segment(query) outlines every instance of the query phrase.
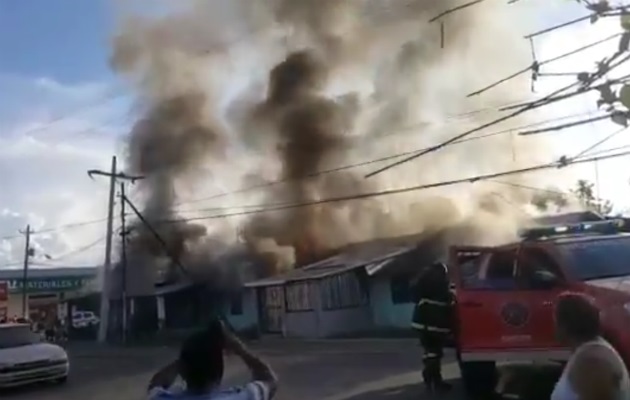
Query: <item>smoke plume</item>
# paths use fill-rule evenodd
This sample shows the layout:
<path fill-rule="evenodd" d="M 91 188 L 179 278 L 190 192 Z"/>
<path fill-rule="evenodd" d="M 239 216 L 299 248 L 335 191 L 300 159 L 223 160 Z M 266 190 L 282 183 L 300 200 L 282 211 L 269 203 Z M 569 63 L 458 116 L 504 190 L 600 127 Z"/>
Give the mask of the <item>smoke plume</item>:
<path fill-rule="evenodd" d="M 209 245 L 208 238 L 228 246 L 241 239 L 269 265 L 268 273 L 302 264 L 335 252 L 346 244 L 380 238 L 440 231 L 443 245 L 456 242 L 492 244 L 512 239 L 518 226 L 528 218 L 526 208 L 535 193 L 523 188 L 523 181 L 546 186 L 542 178 L 521 176 L 496 182 L 480 182 L 448 188 L 299 207 L 283 206 L 429 183 L 521 167 L 550 159 L 540 138 L 502 134 L 453 145 L 366 180 L 363 174 L 397 159 L 326 173 L 322 171 L 430 146 L 498 117 L 498 107 L 527 99 L 528 81 L 514 80 L 476 97 L 466 98 L 466 94 L 531 63 L 522 35 L 527 26 L 515 23 L 523 14 L 518 6 L 492 0 L 453 13 L 434 23 L 429 19 L 462 3 L 455 0 L 259 0 L 187 0 L 155 17 L 125 13 L 114 41 L 113 69 L 127 77 L 138 95 L 140 117 L 129 135 L 129 168 L 147 178 L 139 184 L 145 200 L 143 213 L 166 240 L 171 253 L 201 270 L 212 263 L 221 245 Z M 165 257 L 164 250 L 139 222 L 131 254 L 146 261 Z M 531 120 L 516 117 L 490 130 L 515 129 Z M 209 207 L 219 207 L 215 214 L 247 212 L 227 218 L 206 219 Z M 256 203 L 282 209 L 274 212 L 250 213 Z M 253 181 L 258 190 L 241 191 Z M 182 221 L 195 218 L 200 225 Z M 215 195 L 208 201 L 191 201 Z"/>

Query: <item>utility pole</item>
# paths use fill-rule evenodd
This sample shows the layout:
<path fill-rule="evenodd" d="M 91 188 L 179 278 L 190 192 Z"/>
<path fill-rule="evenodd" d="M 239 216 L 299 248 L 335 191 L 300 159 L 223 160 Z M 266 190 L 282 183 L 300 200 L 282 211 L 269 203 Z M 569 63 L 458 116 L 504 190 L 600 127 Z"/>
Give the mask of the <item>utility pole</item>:
<path fill-rule="evenodd" d="M 111 163 L 111 173 L 108 203 L 108 209 L 106 235 L 105 253 L 102 278 L 102 286 L 100 310 L 100 318 L 101 322 L 99 326 L 98 337 L 98 342 L 102 343 L 106 341 L 108 328 L 109 316 L 109 281 L 111 270 L 112 237 L 113 229 L 113 216 L 114 206 L 115 184 L 115 177 L 117 170 L 117 158 L 113 155 Z"/>
<path fill-rule="evenodd" d="M 121 225 L 121 280 L 122 316 L 122 333 L 123 343 L 125 343 L 127 338 L 128 326 L 127 282 L 127 263 L 126 244 L 127 240 L 126 215 L 125 207 L 126 203 L 125 182 L 120 182 L 120 191 L 121 207 L 120 211 Z"/>
<path fill-rule="evenodd" d="M 102 343 L 106 341 L 109 321 L 109 300 L 111 265 L 112 245 L 113 223 L 113 217 L 116 179 L 125 179 L 133 181 L 144 178 L 137 176 L 129 176 L 123 173 L 117 172 L 117 160 L 115 155 L 112 158 L 111 172 L 107 172 L 98 170 L 88 170 L 88 177 L 93 178 L 94 175 L 105 176 L 110 178 L 110 186 L 108 208 L 105 256 L 103 271 L 103 281 L 101 297 L 100 318 L 101 322 L 99 326 L 98 337 L 98 341 Z"/>
<path fill-rule="evenodd" d="M 26 319 L 28 311 L 28 275 L 29 261 L 30 257 L 33 253 L 30 244 L 30 236 L 32 232 L 30 225 L 27 225 L 26 230 L 19 232 L 25 235 L 25 240 L 24 259 L 23 266 L 22 289 L 22 317 Z"/>

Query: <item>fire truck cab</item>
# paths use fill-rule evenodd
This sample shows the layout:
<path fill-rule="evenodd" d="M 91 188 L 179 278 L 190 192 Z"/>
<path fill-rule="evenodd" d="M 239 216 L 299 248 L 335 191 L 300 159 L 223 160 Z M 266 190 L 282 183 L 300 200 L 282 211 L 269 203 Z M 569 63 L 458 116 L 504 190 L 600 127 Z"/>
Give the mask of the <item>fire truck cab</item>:
<path fill-rule="evenodd" d="M 554 305 L 559 295 L 567 291 L 583 293 L 591 297 L 601 310 L 604 336 L 619 352 L 630 367 L 630 237 L 627 220 L 618 219 L 598 222 L 530 229 L 522 232 L 522 241 L 498 247 L 453 247 L 450 253 L 449 268 L 456 296 L 456 313 L 458 320 L 455 339 L 464 385 L 469 395 L 474 398 L 486 398 L 494 390 L 497 380 L 497 364 L 509 363 L 564 362 L 571 353 L 556 340 L 554 322 Z"/>

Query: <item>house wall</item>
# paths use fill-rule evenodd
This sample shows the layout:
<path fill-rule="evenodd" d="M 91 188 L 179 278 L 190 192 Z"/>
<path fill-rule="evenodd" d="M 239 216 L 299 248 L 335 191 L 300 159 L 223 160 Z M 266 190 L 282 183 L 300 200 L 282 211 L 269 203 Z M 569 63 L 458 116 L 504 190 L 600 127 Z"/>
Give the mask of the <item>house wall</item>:
<path fill-rule="evenodd" d="M 286 312 L 285 317 L 285 323 L 284 334 L 283 336 L 288 337 L 311 338 L 318 338 L 318 311 L 313 311 Z"/>
<path fill-rule="evenodd" d="M 356 334 L 365 333 L 372 330 L 372 317 L 369 305 L 361 306 L 362 307 L 334 310 L 321 310 L 319 314 L 318 337 L 350 336 Z"/>
<path fill-rule="evenodd" d="M 249 289 L 245 289 L 242 295 L 242 302 L 241 313 L 235 313 L 230 302 L 223 303 L 223 313 L 226 317 L 234 329 L 238 331 L 250 331 L 258 330 L 259 319 L 258 304 L 256 289 L 251 288 Z"/>
<path fill-rule="evenodd" d="M 309 281 L 294 284 L 292 285 L 303 287 L 298 298 L 293 298 L 287 291 L 287 299 L 286 297 L 287 307 L 285 310 L 283 336 L 288 337 L 313 338 L 319 337 L 319 333 L 318 329 L 319 323 L 319 314 L 321 306 L 320 290 L 319 281 Z M 292 304 L 298 310 L 291 310 Z M 287 290 L 290 291 L 289 285 Z M 297 303 L 293 304 L 294 300 Z"/>
<path fill-rule="evenodd" d="M 392 298 L 391 279 L 387 277 L 376 277 L 370 280 L 370 300 L 373 322 L 376 329 L 408 329 L 410 325 L 414 304 L 410 302 L 401 304 L 394 304 Z"/>

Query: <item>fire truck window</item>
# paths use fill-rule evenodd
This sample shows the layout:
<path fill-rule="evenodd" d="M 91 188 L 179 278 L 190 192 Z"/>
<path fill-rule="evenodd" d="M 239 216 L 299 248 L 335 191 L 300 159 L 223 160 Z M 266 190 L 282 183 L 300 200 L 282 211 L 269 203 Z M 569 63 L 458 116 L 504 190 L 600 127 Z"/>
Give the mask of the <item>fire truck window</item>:
<path fill-rule="evenodd" d="M 516 281 L 514 271 L 515 252 L 510 251 L 504 252 L 488 253 L 476 260 L 474 264 L 470 263 L 466 265 L 466 272 L 463 276 L 462 286 L 467 289 L 474 290 L 508 290 L 516 288 Z"/>
<path fill-rule="evenodd" d="M 548 253 L 541 249 L 528 249 L 523 252 L 519 260 L 519 274 L 521 278 L 521 282 L 526 285 L 531 282 L 533 277 L 536 272 L 541 271 L 547 272 L 557 276 L 560 276 L 560 269 L 556 262 Z"/>

